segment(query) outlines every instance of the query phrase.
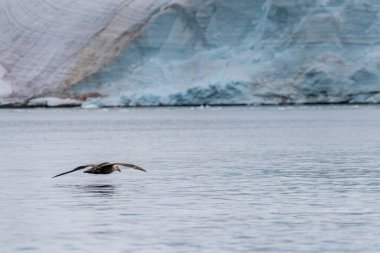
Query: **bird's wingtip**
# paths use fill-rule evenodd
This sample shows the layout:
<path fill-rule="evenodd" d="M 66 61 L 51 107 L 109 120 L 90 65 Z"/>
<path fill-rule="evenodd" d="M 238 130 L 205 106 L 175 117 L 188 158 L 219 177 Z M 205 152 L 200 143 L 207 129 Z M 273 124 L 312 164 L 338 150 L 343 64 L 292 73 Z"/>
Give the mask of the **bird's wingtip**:
<path fill-rule="evenodd" d="M 141 171 L 146 172 L 148 172 L 146 170 L 140 167 L 136 166 L 134 168 Z"/>

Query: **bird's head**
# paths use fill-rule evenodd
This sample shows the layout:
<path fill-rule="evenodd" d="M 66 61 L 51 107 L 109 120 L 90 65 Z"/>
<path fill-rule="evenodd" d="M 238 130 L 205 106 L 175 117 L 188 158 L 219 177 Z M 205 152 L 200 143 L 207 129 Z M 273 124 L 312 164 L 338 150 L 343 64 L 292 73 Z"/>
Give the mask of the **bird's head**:
<path fill-rule="evenodd" d="M 113 167 L 113 171 L 117 171 L 121 172 L 120 167 L 119 169 L 118 165 L 114 165 Z"/>

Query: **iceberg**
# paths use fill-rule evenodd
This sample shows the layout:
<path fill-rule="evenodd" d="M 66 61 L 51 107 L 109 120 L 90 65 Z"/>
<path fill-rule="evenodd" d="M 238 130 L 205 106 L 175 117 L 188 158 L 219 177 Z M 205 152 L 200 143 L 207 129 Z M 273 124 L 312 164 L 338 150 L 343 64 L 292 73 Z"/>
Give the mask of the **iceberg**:
<path fill-rule="evenodd" d="M 320 103 L 380 103 L 380 14 L 380 3 L 376 0 L 300 0 L 242 0 L 238 1 L 222 0 L 135 0 L 129 1 L 117 0 L 99 1 L 90 0 L 74 1 L 70 5 L 58 0 L 39 1 L 11 0 L 0 0 L 0 23 L 0 85 L 0 105 L 50 106 L 69 105 L 81 105 L 85 108 L 109 106 L 209 105 L 313 104 Z"/>

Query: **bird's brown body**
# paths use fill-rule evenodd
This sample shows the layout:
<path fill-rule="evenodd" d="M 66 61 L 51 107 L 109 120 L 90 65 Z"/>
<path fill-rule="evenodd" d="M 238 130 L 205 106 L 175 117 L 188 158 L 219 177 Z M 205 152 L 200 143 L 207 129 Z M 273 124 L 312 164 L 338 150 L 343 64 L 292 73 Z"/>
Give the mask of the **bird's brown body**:
<path fill-rule="evenodd" d="M 109 166 L 97 167 L 93 167 L 85 171 L 84 172 L 84 173 L 97 174 L 109 174 L 114 172 L 115 171 L 112 165 L 107 165 Z"/>
<path fill-rule="evenodd" d="M 90 169 L 85 170 L 84 173 L 97 174 L 109 174 L 114 172 L 117 171 L 121 172 L 119 166 L 127 167 L 135 169 L 146 172 L 147 171 L 142 168 L 132 164 L 120 163 L 112 163 L 104 162 L 106 163 L 95 164 L 91 164 L 80 166 L 70 171 L 59 174 L 52 178 L 60 176 L 79 170 L 88 168 Z"/>

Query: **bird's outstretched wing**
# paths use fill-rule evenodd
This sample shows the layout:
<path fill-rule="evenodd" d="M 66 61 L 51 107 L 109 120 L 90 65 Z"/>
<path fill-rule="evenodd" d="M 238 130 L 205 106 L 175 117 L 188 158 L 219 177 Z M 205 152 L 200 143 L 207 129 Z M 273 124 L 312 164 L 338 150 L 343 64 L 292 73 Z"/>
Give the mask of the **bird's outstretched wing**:
<path fill-rule="evenodd" d="M 126 167 L 127 167 L 138 170 L 142 171 L 147 172 L 146 170 L 138 166 L 132 164 L 122 163 L 113 163 L 116 165 L 120 165 Z"/>
<path fill-rule="evenodd" d="M 65 172 L 52 177 L 53 178 L 64 175 L 70 173 L 74 172 L 78 170 L 84 169 L 88 167 L 93 166 L 92 164 L 87 164 L 89 165 L 85 165 L 77 167 L 74 169 L 70 171 Z"/>

